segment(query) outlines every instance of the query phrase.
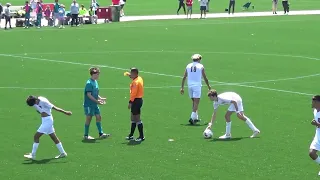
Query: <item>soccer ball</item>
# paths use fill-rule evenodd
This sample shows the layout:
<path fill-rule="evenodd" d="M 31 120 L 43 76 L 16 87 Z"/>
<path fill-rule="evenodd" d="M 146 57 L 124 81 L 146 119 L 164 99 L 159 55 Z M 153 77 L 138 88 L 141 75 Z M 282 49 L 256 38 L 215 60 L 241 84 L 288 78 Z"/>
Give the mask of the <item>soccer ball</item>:
<path fill-rule="evenodd" d="M 205 139 L 209 139 L 212 138 L 213 134 L 213 133 L 210 129 L 206 129 L 203 133 L 203 135 Z"/>

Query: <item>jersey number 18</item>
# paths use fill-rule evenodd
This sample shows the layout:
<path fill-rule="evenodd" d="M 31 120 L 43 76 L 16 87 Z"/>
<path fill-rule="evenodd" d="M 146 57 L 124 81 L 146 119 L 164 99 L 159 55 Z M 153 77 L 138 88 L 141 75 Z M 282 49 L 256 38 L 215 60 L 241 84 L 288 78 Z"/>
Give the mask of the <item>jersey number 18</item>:
<path fill-rule="evenodd" d="M 196 66 L 192 66 L 191 68 L 191 72 L 196 72 Z"/>

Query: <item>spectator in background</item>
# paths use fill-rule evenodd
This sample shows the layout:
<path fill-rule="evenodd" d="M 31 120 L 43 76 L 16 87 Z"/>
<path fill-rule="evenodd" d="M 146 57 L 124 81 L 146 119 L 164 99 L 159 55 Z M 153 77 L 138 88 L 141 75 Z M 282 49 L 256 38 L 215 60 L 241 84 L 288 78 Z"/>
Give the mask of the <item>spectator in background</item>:
<path fill-rule="evenodd" d="M 1 21 L 2 17 L 3 7 L 1 3 L 0 4 L 0 29 L 1 27 Z"/>
<path fill-rule="evenodd" d="M 37 24 L 38 28 L 41 28 L 42 15 L 43 11 L 42 5 L 40 1 L 39 2 L 38 0 L 36 9 L 36 13 L 37 17 L 36 15 L 37 19 L 35 20 L 37 20 Z"/>
<path fill-rule="evenodd" d="M 31 6 L 31 8 L 34 14 L 35 13 L 36 15 L 37 2 L 35 0 L 31 0 L 30 4 Z"/>
<path fill-rule="evenodd" d="M 120 15 L 121 17 L 125 15 L 124 12 L 123 8 L 124 8 L 126 1 L 127 0 L 120 0 L 120 7 L 121 5 Z"/>
<path fill-rule="evenodd" d="M 30 19 L 31 7 L 28 1 L 26 1 L 25 4 L 24 8 L 25 12 L 25 27 L 23 28 L 29 28 L 30 24 Z"/>
<path fill-rule="evenodd" d="M 92 6 L 90 6 L 89 12 L 90 20 L 91 24 L 97 24 L 97 17 L 95 13 L 97 11 L 94 11 Z"/>
<path fill-rule="evenodd" d="M 77 0 L 73 0 L 73 3 L 71 5 L 70 11 L 72 19 L 71 24 L 72 28 L 73 27 L 75 23 L 76 26 L 79 26 L 78 18 L 79 12 L 79 4 L 75 1 Z"/>
<path fill-rule="evenodd" d="M 60 29 L 62 28 L 66 28 L 64 27 L 65 13 L 65 7 L 62 3 L 59 7 L 58 12 L 58 17 L 57 15 L 58 19 L 58 24 Z"/>
<path fill-rule="evenodd" d="M 288 14 L 289 12 L 289 5 L 288 0 L 282 0 L 282 4 L 284 9 L 284 14 Z"/>
<path fill-rule="evenodd" d="M 11 4 L 9 3 L 7 3 L 5 8 L 4 9 L 5 26 L 5 30 L 7 30 L 7 25 L 9 22 L 10 29 L 12 29 L 11 24 L 10 8 Z"/>
<path fill-rule="evenodd" d="M 52 13 L 51 12 L 50 6 L 48 5 L 45 10 L 44 13 L 45 17 L 48 22 L 48 26 L 51 26 L 52 22 L 52 21 L 51 17 L 50 17 Z"/>
<path fill-rule="evenodd" d="M 59 10 L 60 6 L 58 2 L 58 0 L 55 0 L 54 7 L 52 15 L 53 21 L 53 27 L 55 27 L 56 21 L 58 18 L 59 20 Z"/>
<path fill-rule="evenodd" d="M 99 5 L 97 1 L 96 0 L 92 0 L 91 5 L 92 6 L 94 11 L 95 11 L 95 14 L 97 14 L 97 10 L 99 7 Z"/>
<path fill-rule="evenodd" d="M 187 10 L 187 19 L 189 14 L 189 19 L 191 19 L 192 11 L 193 0 L 186 0 Z"/>
<path fill-rule="evenodd" d="M 206 12 L 209 12 L 209 8 L 210 0 L 208 0 L 207 5 Z"/>
<path fill-rule="evenodd" d="M 182 7 L 184 11 L 185 16 L 186 14 L 186 10 L 184 0 L 177 0 L 179 1 L 179 5 L 177 11 L 177 15 L 179 15 L 179 12 L 181 8 Z"/>
<path fill-rule="evenodd" d="M 201 15 L 200 19 L 204 18 L 203 17 L 203 14 L 205 19 L 206 17 L 206 12 L 208 0 L 199 0 L 200 4 L 200 9 Z"/>
<path fill-rule="evenodd" d="M 228 15 L 229 13 L 230 15 L 231 7 L 232 9 L 232 14 L 234 14 L 235 2 L 235 0 L 230 0 L 229 3 Z"/>
<path fill-rule="evenodd" d="M 79 10 L 79 19 L 80 23 L 79 21 L 80 24 L 84 24 L 83 17 L 85 17 L 87 13 L 87 11 L 83 4 L 82 4 Z"/>
<path fill-rule="evenodd" d="M 272 0 L 272 8 L 273 14 L 277 14 L 277 11 L 276 13 L 277 9 L 278 0 Z"/>

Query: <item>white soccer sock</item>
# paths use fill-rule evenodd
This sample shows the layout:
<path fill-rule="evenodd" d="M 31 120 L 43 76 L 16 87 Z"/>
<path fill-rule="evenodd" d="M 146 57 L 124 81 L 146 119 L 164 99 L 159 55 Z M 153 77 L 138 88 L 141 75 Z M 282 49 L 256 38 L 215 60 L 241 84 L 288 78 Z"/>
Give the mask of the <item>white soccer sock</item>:
<path fill-rule="evenodd" d="M 230 135 L 231 133 L 231 120 L 230 122 L 226 122 L 226 135 Z"/>
<path fill-rule="evenodd" d="M 60 152 L 61 153 L 65 153 L 65 151 L 63 147 L 61 142 L 57 143 L 59 144 L 56 144 L 57 147 Z"/>
<path fill-rule="evenodd" d="M 245 121 L 246 123 L 252 131 L 257 131 L 257 129 L 250 119 L 248 117 L 244 116 L 247 120 Z"/>
<path fill-rule="evenodd" d="M 318 156 L 316 160 L 313 160 L 318 164 L 320 164 L 320 157 Z"/>
<path fill-rule="evenodd" d="M 197 115 L 195 112 L 192 112 L 191 115 L 191 119 L 194 120 L 196 119 Z"/>
<path fill-rule="evenodd" d="M 198 110 L 197 112 L 196 110 L 196 119 L 199 120 Z"/>
<path fill-rule="evenodd" d="M 36 152 L 38 148 L 39 144 L 40 143 L 33 143 L 32 154 L 34 157 L 36 154 Z"/>

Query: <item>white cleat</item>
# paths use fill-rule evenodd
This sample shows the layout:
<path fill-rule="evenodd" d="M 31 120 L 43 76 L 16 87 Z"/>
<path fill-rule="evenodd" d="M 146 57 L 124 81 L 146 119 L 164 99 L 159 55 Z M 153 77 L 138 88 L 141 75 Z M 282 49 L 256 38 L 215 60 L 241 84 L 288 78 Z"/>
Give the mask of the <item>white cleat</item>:
<path fill-rule="evenodd" d="M 32 155 L 32 153 L 27 153 L 29 154 L 25 154 L 24 157 L 28 159 L 33 160 L 36 158 L 34 157 L 36 156 Z"/>
<path fill-rule="evenodd" d="M 84 136 L 84 138 L 82 139 L 87 140 L 94 140 L 96 139 L 90 136 Z"/>
<path fill-rule="evenodd" d="M 231 134 L 226 135 L 228 134 L 226 134 L 221 136 L 220 135 L 219 139 L 230 139 L 231 138 Z"/>
<path fill-rule="evenodd" d="M 254 131 L 253 135 L 250 136 L 250 138 L 254 138 L 258 136 L 257 135 L 261 132 L 259 130 L 255 130 L 257 131 Z"/>
<path fill-rule="evenodd" d="M 318 176 L 320 176 L 320 170 L 318 173 Z"/>
<path fill-rule="evenodd" d="M 55 159 L 57 159 L 67 157 L 67 153 L 61 153 L 61 154 L 55 157 Z"/>

